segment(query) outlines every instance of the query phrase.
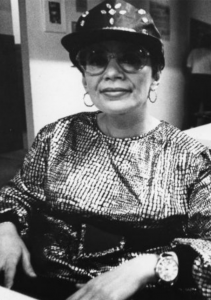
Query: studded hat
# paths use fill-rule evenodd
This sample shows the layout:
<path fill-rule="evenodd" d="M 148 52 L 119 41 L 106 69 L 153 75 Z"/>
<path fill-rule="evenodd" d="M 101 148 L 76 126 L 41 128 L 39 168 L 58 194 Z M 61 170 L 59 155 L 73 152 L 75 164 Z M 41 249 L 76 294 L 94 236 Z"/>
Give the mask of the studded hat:
<path fill-rule="evenodd" d="M 127 2 L 122 0 L 106 0 L 87 12 L 83 13 L 77 22 L 75 32 L 68 34 L 62 38 L 61 42 L 64 47 L 69 53 L 71 61 L 77 66 L 76 57 L 79 50 L 88 45 L 94 43 L 107 40 L 118 40 L 126 42 L 131 42 L 145 47 L 150 52 L 154 59 L 160 66 L 161 70 L 165 65 L 164 58 L 163 45 L 159 31 L 158 31 L 150 14 L 143 9 L 134 7 L 134 6 Z"/>

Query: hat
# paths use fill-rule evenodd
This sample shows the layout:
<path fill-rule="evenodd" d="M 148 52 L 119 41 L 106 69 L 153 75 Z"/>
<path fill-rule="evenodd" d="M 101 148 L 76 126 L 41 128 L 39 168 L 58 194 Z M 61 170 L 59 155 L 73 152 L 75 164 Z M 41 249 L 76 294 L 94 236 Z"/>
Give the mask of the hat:
<path fill-rule="evenodd" d="M 106 0 L 87 12 L 83 13 L 76 23 L 76 31 L 67 35 L 62 38 L 61 42 L 65 49 L 69 52 L 71 61 L 77 66 L 76 57 L 79 50 L 90 44 L 108 40 L 117 40 L 131 42 L 145 47 L 161 66 L 162 69 L 165 63 L 164 58 L 163 45 L 160 34 L 153 21 L 152 16 L 143 9 L 134 7 L 134 6 L 127 2 L 122 0 Z"/>

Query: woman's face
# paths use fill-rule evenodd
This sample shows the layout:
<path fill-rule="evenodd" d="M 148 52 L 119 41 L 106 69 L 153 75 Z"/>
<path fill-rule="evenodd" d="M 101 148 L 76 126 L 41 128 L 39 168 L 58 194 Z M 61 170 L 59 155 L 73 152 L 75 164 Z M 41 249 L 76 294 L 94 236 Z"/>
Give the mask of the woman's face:
<path fill-rule="evenodd" d="M 123 114 L 138 109 L 142 110 L 146 108 L 147 99 L 151 83 L 155 80 L 152 76 L 152 70 L 149 57 L 148 56 L 146 64 L 143 68 L 133 73 L 125 72 L 118 63 L 115 58 L 111 58 L 106 68 L 102 74 L 96 75 L 92 75 L 85 73 L 83 79 L 83 83 L 86 90 L 89 94 L 95 106 L 104 113 L 111 114 Z M 112 41 L 101 42 L 100 46 L 104 49 L 109 52 L 118 54 L 128 48 L 128 44 L 123 42 Z"/>

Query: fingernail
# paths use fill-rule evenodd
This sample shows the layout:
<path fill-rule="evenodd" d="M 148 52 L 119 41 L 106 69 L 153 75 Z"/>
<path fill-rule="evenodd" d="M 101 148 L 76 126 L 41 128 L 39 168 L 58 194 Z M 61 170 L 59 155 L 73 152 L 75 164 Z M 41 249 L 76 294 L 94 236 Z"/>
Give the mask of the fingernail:
<path fill-rule="evenodd" d="M 81 288 L 86 284 L 82 284 L 78 283 L 80 284 L 76 284 L 76 288 L 80 289 Z"/>
<path fill-rule="evenodd" d="M 33 271 L 35 270 L 30 270 L 30 274 L 34 277 L 37 277 L 37 274 Z"/>

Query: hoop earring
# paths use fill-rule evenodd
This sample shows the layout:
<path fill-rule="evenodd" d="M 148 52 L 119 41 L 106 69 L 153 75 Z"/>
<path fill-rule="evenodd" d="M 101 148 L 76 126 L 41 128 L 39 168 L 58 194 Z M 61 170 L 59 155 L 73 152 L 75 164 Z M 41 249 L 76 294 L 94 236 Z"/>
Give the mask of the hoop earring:
<path fill-rule="evenodd" d="M 157 92 L 154 90 L 150 89 L 149 91 L 148 98 L 151 103 L 155 103 L 157 99 Z"/>
<path fill-rule="evenodd" d="M 83 101 L 85 105 L 85 106 L 90 107 L 91 107 L 95 104 L 92 103 L 92 104 L 87 103 L 86 100 L 86 96 L 90 94 L 87 92 L 84 94 Z M 90 100 L 91 102 L 91 99 Z"/>
<path fill-rule="evenodd" d="M 151 103 L 155 103 L 157 99 L 157 94 L 156 89 L 158 88 L 159 82 L 160 81 L 155 81 L 151 84 L 150 89 L 148 94 L 148 98 Z"/>

